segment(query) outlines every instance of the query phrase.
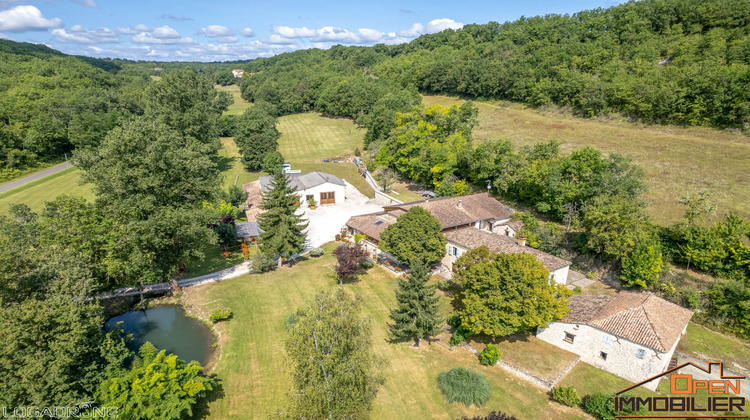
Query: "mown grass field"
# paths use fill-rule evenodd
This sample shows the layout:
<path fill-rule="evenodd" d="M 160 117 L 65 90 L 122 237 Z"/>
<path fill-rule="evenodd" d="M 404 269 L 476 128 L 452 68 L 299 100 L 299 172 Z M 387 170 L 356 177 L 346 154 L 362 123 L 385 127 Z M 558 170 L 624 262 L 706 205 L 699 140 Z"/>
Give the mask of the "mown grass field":
<path fill-rule="evenodd" d="M 282 134 L 279 140 L 279 152 L 292 164 L 292 168 L 301 170 L 302 172 L 319 171 L 332 174 L 347 181 L 353 185 L 361 192 L 369 197 L 374 197 L 374 192 L 364 178 L 359 175 L 355 166 L 350 163 L 323 163 L 324 159 L 335 160 L 353 156 L 354 150 L 363 148 L 363 141 L 365 130 L 358 128 L 351 120 L 342 118 L 327 118 L 317 113 L 304 113 L 280 117 L 277 127 Z"/>
<path fill-rule="evenodd" d="M 706 188 L 713 192 L 717 213 L 711 220 L 718 220 L 724 213 L 732 211 L 745 217 L 750 217 L 750 142 L 750 137 L 709 128 L 685 128 L 673 126 L 649 126 L 617 121 L 578 118 L 560 113 L 531 110 L 520 105 L 501 102 L 475 102 L 480 110 L 479 124 L 474 133 L 478 141 L 508 139 L 517 146 L 533 144 L 554 139 L 561 141 L 562 151 L 567 152 L 589 145 L 605 152 L 615 152 L 630 158 L 644 169 L 649 190 L 644 197 L 650 202 L 649 212 L 660 223 L 669 224 L 682 217 L 685 208 L 677 203 L 677 198 L 687 190 Z M 424 105 L 447 105 L 463 103 L 459 98 L 444 96 L 424 96 Z"/>
<path fill-rule="evenodd" d="M 249 108 L 252 104 L 241 97 L 241 93 L 240 89 L 238 85 L 234 85 L 224 86 L 216 85 L 215 88 L 222 91 L 228 92 L 233 95 L 234 103 L 228 107 L 227 111 L 224 112 L 224 115 L 239 115 L 243 113 L 245 109 Z"/>
<path fill-rule="evenodd" d="M 750 371 L 750 344 L 711 330 L 705 327 L 691 322 L 688 325 L 687 330 L 678 344 L 677 351 L 705 360 L 724 362 L 727 368 L 736 370 L 738 365 L 746 371 Z"/>
<path fill-rule="evenodd" d="M 76 167 L 72 167 L 30 183 L 23 185 L 8 191 L 0 195 L 0 214 L 7 214 L 11 204 L 25 204 L 35 211 L 39 211 L 43 209 L 45 202 L 51 201 L 57 196 L 63 194 L 67 194 L 84 197 L 89 200 L 94 200 L 93 186 L 91 184 L 81 185 L 79 184 L 81 173 L 80 169 Z"/>
<path fill-rule="evenodd" d="M 282 134 L 279 143 L 279 151 L 287 160 L 293 163 L 314 162 L 319 162 L 325 159 L 334 159 L 352 156 L 355 149 L 362 149 L 365 130 L 357 127 L 350 119 L 340 118 L 327 118 L 318 113 L 308 113 L 296 114 L 280 117 L 277 128 Z"/>
<path fill-rule="evenodd" d="M 289 369 L 285 361 L 285 318 L 322 290 L 338 288 L 336 280 L 329 276 L 329 266 L 334 262 L 330 254 L 334 244 L 325 246 L 326 255 L 318 259 L 308 259 L 291 267 L 260 275 L 249 275 L 208 285 L 184 289 L 182 299 L 192 312 L 206 316 L 211 310 L 227 306 L 235 313 L 231 321 L 215 325 L 221 336 L 221 354 L 213 370 L 221 382 L 223 397 L 209 403 L 209 418 L 270 418 L 282 408 L 291 389 Z M 538 419 L 543 418 L 566 419 L 584 418 L 583 412 L 550 401 L 546 393 L 496 367 L 482 367 L 473 355 L 463 350 L 448 350 L 436 344 L 414 348 L 410 342 L 393 344 L 386 341 L 390 309 L 395 306 L 394 290 L 397 280 L 380 267 L 375 267 L 357 283 L 345 285 L 346 289 L 362 298 L 364 312 L 372 321 L 374 351 L 388 362 L 382 371 L 386 382 L 379 390 L 373 408 L 372 419 L 405 419 L 424 418 L 451 419 L 482 414 L 495 410 L 511 413 L 522 419 Z M 439 373 L 461 365 L 486 375 L 492 386 L 492 399 L 483 407 L 479 408 L 447 403 L 437 387 Z M 449 299 L 442 297 L 443 311 L 446 315 L 450 308 Z"/>

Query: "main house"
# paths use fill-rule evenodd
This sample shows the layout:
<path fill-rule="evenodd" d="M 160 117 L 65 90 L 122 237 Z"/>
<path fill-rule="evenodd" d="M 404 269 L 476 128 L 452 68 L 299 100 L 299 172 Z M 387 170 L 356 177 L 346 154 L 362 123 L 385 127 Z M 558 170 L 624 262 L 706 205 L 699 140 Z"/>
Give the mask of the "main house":
<path fill-rule="evenodd" d="M 341 203 L 345 200 L 346 184 L 343 180 L 331 174 L 316 171 L 308 173 L 285 173 L 290 186 L 296 188 L 301 206 L 306 207 L 311 199 L 318 205 L 324 205 Z M 269 175 L 263 175 L 256 181 L 242 185 L 244 190 L 248 193 L 246 215 L 248 221 L 255 221 L 257 215 L 260 211 L 259 206 L 263 199 L 263 194 L 271 188 L 273 176 Z"/>
<path fill-rule="evenodd" d="M 550 278 L 562 284 L 566 283 L 570 262 L 561 259 L 526 246 L 522 240 L 518 241 L 514 238 L 523 225 L 520 221 L 511 219 L 514 211 L 493 198 L 486 193 L 467 196 L 438 198 L 383 207 L 383 211 L 350 217 L 345 226 L 350 233 L 363 235 L 364 239 L 359 243 L 369 252 L 379 255 L 380 236 L 386 227 L 396 223 L 397 219 L 411 208 L 417 206 L 426 209 L 438 220 L 447 239 L 446 254 L 442 261 L 444 272 L 450 273 L 454 261 L 467 250 L 486 245 L 491 251 L 511 253 L 520 252 L 530 253 L 546 266 L 551 274 Z"/>
<path fill-rule="evenodd" d="M 582 361 L 633 382 L 641 382 L 667 370 L 674 351 L 694 312 L 648 293 L 619 292 L 616 297 L 580 295 L 572 296 L 569 302 L 570 312 L 562 319 L 537 330 L 536 337 L 580 356 Z M 658 379 L 642 386 L 654 390 L 658 385 Z"/>

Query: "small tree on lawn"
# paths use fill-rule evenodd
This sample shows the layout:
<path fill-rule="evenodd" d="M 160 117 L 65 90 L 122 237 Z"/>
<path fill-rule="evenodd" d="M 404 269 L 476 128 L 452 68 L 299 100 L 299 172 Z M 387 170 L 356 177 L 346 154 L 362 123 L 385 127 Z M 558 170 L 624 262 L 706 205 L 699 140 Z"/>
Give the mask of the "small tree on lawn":
<path fill-rule="evenodd" d="M 334 270 L 339 279 L 340 284 L 343 284 L 343 280 L 356 280 L 360 274 L 363 274 L 366 270 L 364 266 L 368 259 L 368 255 L 365 250 L 358 246 L 350 246 L 342 244 L 335 249 L 333 254 L 337 259 L 337 263 L 334 268 Z"/>
<path fill-rule="evenodd" d="M 272 185 L 264 194 L 263 202 L 259 207 L 264 211 L 258 217 L 259 228 L 262 229 L 260 250 L 269 257 L 279 256 L 278 267 L 282 265 L 282 258 L 288 258 L 304 250 L 305 236 L 302 232 L 308 224 L 300 215 L 294 214 L 299 205 L 299 197 L 295 194 L 296 188 L 289 185 L 288 178 L 280 171 L 276 171 L 273 176 Z"/>
<path fill-rule="evenodd" d="M 361 304 L 358 298 L 350 296 L 342 287 L 334 292 L 322 292 L 306 307 L 299 310 L 290 324 L 286 345 L 286 350 L 292 369 L 294 390 L 288 414 L 289 419 L 360 419 L 367 418 L 378 387 L 382 382 L 380 371 L 380 361 L 373 353 L 370 321 L 361 315 Z"/>
<path fill-rule="evenodd" d="M 562 285 L 549 281 L 549 271 L 533 255 L 525 253 L 509 254 L 493 254 L 483 246 L 469 251 L 460 257 L 454 265 L 454 282 L 462 286 L 462 303 L 464 308 L 458 312 L 461 320 L 461 326 L 474 334 L 482 333 L 495 337 L 526 331 L 563 317 L 567 312 L 568 297 L 573 293 Z"/>
<path fill-rule="evenodd" d="M 391 311 L 390 317 L 395 322 L 389 326 L 392 337 L 398 339 L 413 338 L 417 347 L 421 345 L 422 340 L 438 334 L 440 331 L 438 327 L 441 322 L 439 318 L 439 299 L 435 294 L 435 287 L 427 285 L 430 273 L 429 267 L 419 261 L 411 265 L 411 272 L 403 278 L 398 280 L 398 288 L 396 292 L 398 307 Z"/>
<path fill-rule="evenodd" d="M 381 235 L 381 249 L 390 253 L 400 261 L 410 265 L 419 262 L 429 264 L 440 260 L 444 256 L 447 240 L 443 235 L 440 223 L 430 212 L 418 206 L 414 206 L 405 214 L 398 218 L 396 223 L 387 227 Z"/>
<path fill-rule="evenodd" d="M 391 188 L 396 179 L 396 175 L 393 169 L 387 167 L 383 167 L 378 170 L 376 174 L 375 179 L 384 192 L 388 192 Z"/>

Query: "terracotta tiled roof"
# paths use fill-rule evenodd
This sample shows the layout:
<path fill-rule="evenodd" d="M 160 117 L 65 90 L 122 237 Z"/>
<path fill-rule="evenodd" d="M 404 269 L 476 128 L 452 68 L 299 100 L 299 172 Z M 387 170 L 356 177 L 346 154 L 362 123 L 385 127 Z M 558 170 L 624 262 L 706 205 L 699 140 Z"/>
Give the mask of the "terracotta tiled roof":
<path fill-rule="evenodd" d="M 450 227 L 458 226 L 486 219 L 498 220 L 510 218 L 514 210 L 509 209 L 486 193 L 473 195 L 454 197 L 444 197 L 415 202 L 401 204 L 384 207 L 384 210 L 400 209 L 407 211 L 414 206 L 418 206 L 427 210 L 439 220 L 443 229 Z"/>
<path fill-rule="evenodd" d="M 571 262 L 527 246 L 522 246 L 517 243 L 518 239 L 473 228 L 464 228 L 460 229 L 444 231 L 444 234 L 449 241 L 469 249 L 473 249 L 482 246 L 486 246 L 491 252 L 511 254 L 522 252 L 534 255 L 539 261 L 543 263 L 548 270 L 553 271 L 571 265 Z"/>
<path fill-rule="evenodd" d="M 693 314 L 693 312 L 649 293 L 620 292 L 616 297 L 578 295 L 570 298 L 569 306 L 570 312 L 560 321 L 564 322 L 589 325 L 618 336 L 662 352 L 668 352 L 679 339 L 682 332 L 686 327 Z"/>
<path fill-rule="evenodd" d="M 397 218 L 405 213 L 403 210 L 393 210 L 391 211 L 384 211 L 355 216 L 353 216 L 347 221 L 346 225 L 361 232 L 370 237 L 379 241 L 381 240 L 380 235 L 388 225 L 394 224 Z"/>

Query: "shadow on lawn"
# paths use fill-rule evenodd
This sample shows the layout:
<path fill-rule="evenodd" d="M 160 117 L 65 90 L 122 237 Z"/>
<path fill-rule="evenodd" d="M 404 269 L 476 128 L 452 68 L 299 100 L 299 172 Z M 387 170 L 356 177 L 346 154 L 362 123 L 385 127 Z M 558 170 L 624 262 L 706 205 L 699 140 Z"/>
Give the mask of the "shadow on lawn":
<path fill-rule="evenodd" d="M 216 374 L 207 375 L 215 381 L 215 385 L 212 391 L 209 392 L 206 397 L 199 400 L 193 408 L 193 414 L 190 418 L 198 419 L 207 418 L 211 414 L 210 405 L 213 402 L 224 398 L 225 394 L 221 379 L 220 380 Z"/>

